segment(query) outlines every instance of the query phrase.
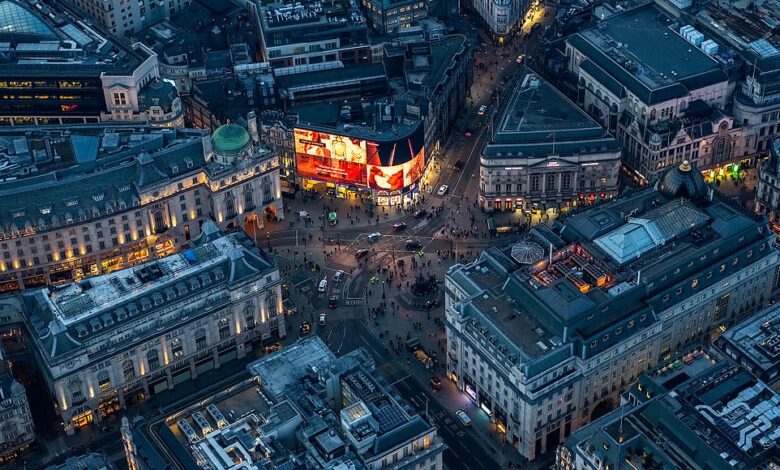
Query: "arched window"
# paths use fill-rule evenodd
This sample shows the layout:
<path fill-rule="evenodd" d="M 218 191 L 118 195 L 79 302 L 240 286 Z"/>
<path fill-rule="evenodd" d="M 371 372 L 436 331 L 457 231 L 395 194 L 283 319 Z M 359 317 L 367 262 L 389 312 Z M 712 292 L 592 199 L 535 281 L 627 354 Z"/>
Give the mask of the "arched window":
<path fill-rule="evenodd" d="M 146 355 L 147 357 L 148 370 L 151 372 L 159 368 L 159 352 L 155 349 L 148 350 Z"/>
<path fill-rule="evenodd" d="M 230 219 L 235 218 L 237 214 L 235 206 L 235 200 L 232 194 L 228 193 L 225 198 L 225 208 L 226 218 Z"/>
<path fill-rule="evenodd" d="M 123 364 L 123 373 L 125 381 L 129 381 L 135 378 L 135 371 L 134 364 L 132 360 L 126 360 Z"/>
<path fill-rule="evenodd" d="M 83 400 L 82 384 L 80 380 L 75 380 L 69 383 L 69 390 L 71 394 L 73 404 Z"/>
<path fill-rule="evenodd" d="M 264 181 L 261 186 L 263 195 L 263 202 L 266 203 L 270 202 L 273 198 L 272 194 L 271 193 L 271 185 L 270 181 Z"/>
<path fill-rule="evenodd" d="M 244 312 L 243 312 L 245 319 L 246 328 L 251 329 L 255 327 L 257 323 L 255 317 L 255 305 L 251 302 L 246 302 L 244 308 Z"/>
<path fill-rule="evenodd" d="M 244 210 L 246 211 L 251 210 L 255 208 L 253 193 L 251 186 L 246 186 L 243 193 L 244 201 Z"/>

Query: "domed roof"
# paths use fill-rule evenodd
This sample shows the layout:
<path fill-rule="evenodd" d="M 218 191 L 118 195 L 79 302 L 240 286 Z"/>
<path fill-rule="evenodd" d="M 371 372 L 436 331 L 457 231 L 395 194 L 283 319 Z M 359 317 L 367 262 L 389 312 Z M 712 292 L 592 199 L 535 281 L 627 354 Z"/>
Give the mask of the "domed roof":
<path fill-rule="evenodd" d="M 710 189 L 700 171 L 686 160 L 677 167 L 670 168 L 662 175 L 657 185 L 657 189 L 667 196 L 672 198 L 685 197 L 691 200 L 701 200 L 706 198 Z"/>
<path fill-rule="evenodd" d="M 158 79 L 151 82 L 142 88 L 138 95 L 139 101 L 139 107 L 143 110 L 147 110 L 153 106 L 159 106 L 165 112 L 169 112 L 172 110 L 174 101 L 178 95 L 176 88 L 171 83 Z"/>
<path fill-rule="evenodd" d="M 238 153 L 244 149 L 248 144 L 250 140 L 250 136 L 247 130 L 236 124 L 228 123 L 221 126 L 215 130 L 211 137 L 212 146 L 215 152 L 225 155 L 229 155 Z"/>

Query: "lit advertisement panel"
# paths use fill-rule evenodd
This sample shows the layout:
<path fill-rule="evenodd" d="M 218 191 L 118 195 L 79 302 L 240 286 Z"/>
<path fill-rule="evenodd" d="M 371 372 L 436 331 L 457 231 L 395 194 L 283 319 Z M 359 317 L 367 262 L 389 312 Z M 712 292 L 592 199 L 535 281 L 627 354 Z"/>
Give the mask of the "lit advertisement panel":
<path fill-rule="evenodd" d="M 398 190 L 416 183 L 422 175 L 424 168 L 424 149 L 421 149 L 413 159 L 400 165 L 388 166 L 368 165 L 368 184 L 370 188 L 378 190 Z"/>
<path fill-rule="evenodd" d="M 294 138 L 297 168 L 300 176 L 344 184 L 366 186 L 366 140 L 354 139 L 317 131 L 295 128 L 294 133 Z"/>
<path fill-rule="evenodd" d="M 298 175 L 305 178 L 384 191 L 396 191 L 413 185 L 421 178 L 425 164 L 423 127 L 419 126 L 411 134 L 397 140 L 375 142 L 317 131 L 299 128 L 294 128 L 294 142 Z"/>

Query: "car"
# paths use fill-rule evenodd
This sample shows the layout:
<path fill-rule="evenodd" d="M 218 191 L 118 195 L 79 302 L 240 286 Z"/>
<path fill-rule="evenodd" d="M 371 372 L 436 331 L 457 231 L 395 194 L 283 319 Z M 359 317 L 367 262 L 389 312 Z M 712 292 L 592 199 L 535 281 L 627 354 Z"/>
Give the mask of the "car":
<path fill-rule="evenodd" d="M 361 249 L 357 251 L 356 250 L 355 257 L 358 261 L 359 260 L 366 256 L 370 254 L 369 250 L 365 249 Z"/>
<path fill-rule="evenodd" d="M 327 279 L 323 278 L 319 283 L 318 288 L 318 292 L 322 293 L 326 292 L 327 288 Z"/>
<path fill-rule="evenodd" d="M 264 351 L 267 353 L 270 353 L 278 351 L 282 348 L 281 344 L 278 342 L 274 342 L 276 343 L 269 344 L 264 347 Z"/>
<path fill-rule="evenodd" d="M 326 314 L 324 313 L 320 313 L 319 318 L 319 325 L 321 326 L 325 326 L 326 324 Z"/>
<path fill-rule="evenodd" d="M 396 231 L 396 232 L 404 230 L 407 226 L 407 224 L 403 222 L 398 222 L 400 223 L 397 223 L 392 226 L 394 231 Z"/>
<path fill-rule="evenodd" d="M 524 54 L 520 54 L 516 59 L 516 63 L 521 64 L 524 62 L 525 56 Z"/>
<path fill-rule="evenodd" d="M 311 333 L 311 326 L 308 321 L 304 321 L 300 324 L 299 331 L 300 336 L 305 336 Z"/>
<path fill-rule="evenodd" d="M 345 274 L 343 270 L 339 270 L 334 273 L 332 277 L 332 281 L 336 284 L 340 282 L 343 278 Z"/>
<path fill-rule="evenodd" d="M 456 416 L 461 422 L 464 426 L 469 426 L 472 424 L 472 420 L 470 418 L 466 413 L 464 410 L 458 410 L 455 414 L 456 414 Z"/>
<path fill-rule="evenodd" d="M 443 196 L 447 193 L 448 189 L 448 187 L 447 185 L 443 185 L 438 189 L 437 193 L 439 196 Z"/>
<path fill-rule="evenodd" d="M 454 163 L 453 167 L 455 171 L 459 171 L 464 167 L 464 163 L 462 160 L 458 160 Z"/>
<path fill-rule="evenodd" d="M 329 308 L 336 308 L 337 302 L 337 296 L 335 295 L 331 295 L 329 298 Z"/>
<path fill-rule="evenodd" d="M 381 233 L 378 232 L 374 232 L 370 234 L 367 237 L 369 243 L 373 243 L 377 241 L 381 237 Z"/>
<path fill-rule="evenodd" d="M 306 218 L 309 217 L 309 212 L 307 211 L 303 211 L 303 210 L 297 212 L 297 215 L 302 218 Z"/>
<path fill-rule="evenodd" d="M 487 105 L 481 105 L 478 109 L 477 114 L 481 116 L 484 115 L 487 110 Z"/>
<path fill-rule="evenodd" d="M 435 308 L 441 306 L 441 302 L 437 299 L 432 299 L 434 300 L 428 300 L 426 303 L 426 307 L 429 309 Z"/>
<path fill-rule="evenodd" d="M 472 137 L 473 134 L 471 130 L 467 129 L 466 129 L 463 134 L 465 138 L 466 137 L 468 138 Z"/>
<path fill-rule="evenodd" d="M 420 241 L 412 239 L 409 239 L 405 241 L 405 247 L 408 249 L 413 250 L 417 250 L 421 248 L 422 247 L 422 243 Z"/>
<path fill-rule="evenodd" d="M 423 209 L 416 211 L 413 215 L 413 217 L 419 219 L 427 215 L 427 211 Z"/>
<path fill-rule="evenodd" d="M 430 383 L 431 385 L 433 390 L 438 390 L 442 388 L 442 381 L 439 377 L 433 376 L 432 375 L 430 379 Z"/>

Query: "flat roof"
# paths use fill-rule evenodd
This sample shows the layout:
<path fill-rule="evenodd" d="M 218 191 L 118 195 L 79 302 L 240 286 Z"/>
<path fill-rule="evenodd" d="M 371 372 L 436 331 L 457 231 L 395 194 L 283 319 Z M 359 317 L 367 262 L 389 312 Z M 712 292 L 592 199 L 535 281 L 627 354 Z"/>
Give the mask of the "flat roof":
<path fill-rule="evenodd" d="M 725 341 L 760 368 L 766 372 L 780 364 L 780 304 L 775 304 L 754 315 L 747 320 L 729 329 L 721 335 L 720 341 Z"/>
<path fill-rule="evenodd" d="M 572 35 L 567 41 L 583 53 L 599 68 L 648 104 L 684 96 L 689 90 L 728 80 L 727 76 L 716 61 L 698 48 L 687 41 L 675 29 L 678 25 L 657 7 L 650 3 L 599 22 L 596 26 Z"/>

